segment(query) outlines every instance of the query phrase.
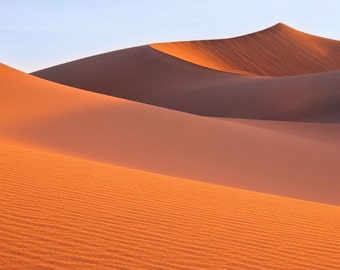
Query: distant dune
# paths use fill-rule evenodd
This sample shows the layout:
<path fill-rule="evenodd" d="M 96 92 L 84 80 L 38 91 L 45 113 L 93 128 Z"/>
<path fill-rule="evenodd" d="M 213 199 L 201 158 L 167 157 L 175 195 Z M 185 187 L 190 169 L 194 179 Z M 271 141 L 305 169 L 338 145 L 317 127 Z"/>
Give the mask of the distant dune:
<path fill-rule="evenodd" d="M 338 41 L 315 36 L 301 32 L 281 23 L 262 31 L 239 37 L 227 39 L 197 41 L 179 42 L 159 43 L 150 45 L 155 49 L 193 63 L 214 69 L 235 73 L 254 75 L 271 76 L 287 76 L 311 73 L 331 71 L 340 69 L 340 42 Z"/>
<path fill-rule="evenodd" d="M 197 269 L 336 269 L 340 264 L 340 208 L 331 206 L 279 197 L 164 176 L 65 157 L 6 144 L 0 141 L 0 151 L 2 155 L 0 162 L 0 247 L 1 269 Z"/>
<path fill-rule="evenodd" d="M 340 186 L 338 179 L 340 172 L 340 149 L 332 134 L 339 131 L 340 125 L 310 124 L 302 134 L 289 126 L 280 130 L 257 127 L 253 122 L 236 123 L 232 121 L 223 121 L 184 113 L 79 90 L 49 82 L 17 71 L 1 65 L 1 98 L 3 105 L 0 109 L 0 113 L 3 117 L 0 127 L 0 133 L 4 138 L 37 148 L 96 161 L 170 175 L 216 183 L 252 190 L 332 204 L 340 204 L 338 193 Z M 308 134 L 321 128 L 325 132 L 316 136 Z"/>
<path fill-rule="evenodd" d="M 184 61 L 176 57 L 158 51 L 148 46 L 138 47 L 99 55 L 75 61 L 35 72 L 33 75 L 63 84 L 104 94 L 204 116 L 242 118 L 310 122 L 340 122 L 340 76 L 339 41 L 329 40 L 304 34 L 283 25 L 277 25 L 264 31 L 233 39 L 214 41 L 171 43 L 151 45 L 155 48 L 173 48 L 189 57 Z M 224 63 L 229 63 L 227 57 L 231 53 L 242 63 L 247 63 L 236 54 L 228 49 L 221 50 L 221 46 L 230 46 L 235 43 L 239 44 L 234 48 L 242 48 L 248 52 L 246 57 L 251 63 L 263 65 L 277 71 L 287 71 L 289 75 L 311 72 L 325 72 L 277 78 L 271 77 L 248 76 L 212 70 L 195 64 L 195 58 L 182 47 L 192 50 L 197 49 L 202 55 L 206 55 L 205 51 L 200 51 L 202 46 L 207 50 L 224 53 L 226 57 L 216 54 L 215 58 L 209 57 L 211 61 L 218 57 Z M 265 46 L 267 58 L 262 55 L 262 51 L 257 46 Z M 308 67 L 303 71 L 300 67 Z M 279 53 L 275 57 L 274 52 Z M 262 35 L 266 37 L 263 41 Z M 168 53 L 172 53 L 164 49 Z"/>

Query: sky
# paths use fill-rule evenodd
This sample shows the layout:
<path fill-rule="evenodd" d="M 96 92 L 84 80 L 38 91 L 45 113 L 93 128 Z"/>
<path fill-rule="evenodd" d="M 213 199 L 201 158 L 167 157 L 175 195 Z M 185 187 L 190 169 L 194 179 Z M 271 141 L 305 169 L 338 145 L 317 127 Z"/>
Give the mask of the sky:
<path fill-rule="evenodd" d="M 340 39 L 340 0 L 334 0 L 195 0 L 92 0 L 0 0 L 0 62 L 26 72 L 30 72 L 77 59 L 101 53 L 158 42 L 226 38 L 238 36 L 261 30 L 280 22 L 284 23 L 303 32 L 338 40 Z"/>

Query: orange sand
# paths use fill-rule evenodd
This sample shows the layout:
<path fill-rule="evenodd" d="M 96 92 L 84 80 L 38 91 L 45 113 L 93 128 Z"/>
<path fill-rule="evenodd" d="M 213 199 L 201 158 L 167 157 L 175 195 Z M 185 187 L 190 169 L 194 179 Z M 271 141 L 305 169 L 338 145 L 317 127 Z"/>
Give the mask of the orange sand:
<path fill-rule="evenodd" d="M 326 142 L 331 143 L 336 145 L 340 145 L 340 124 L 330 124 L 326 123 L 322 124 L 309 123 L 278 121 L 249 120 L 247 119 L 223 118 L 215 118 L 217 119 L 226 121 L 230 123 L 235 123 L 269 130 L 286 133 L 297 136 L 305 138 L 317 140 Z"/>
<path fill-rule="evenodd" d="M 0 126 L 0 136 L 9 140 L 41 149 L 91 160 L 169 175 L 215 183 L 251 190 L 339 205 L 340 201 L 338 194 L 340 183 L 338 179 L 340 172 L 340 146 L 331 142 L 329 131 L 317 138 L 296 134 L 292 127 L 281 131 L 228 121 L 223 121 L 183 113 L 70 88 L 43 80 L 3 66 L 2 73 L 1 98 L 3 105 L 0 109 L 0 114 L 4 117 Z M 320 124 L 314 124 L 311 130 L 321 127 L 328 129 Z"/>
<path fill-rule="evenodd" d="M 286 76 L 336 70 L 340 69 L 340 42 L 311 35 L 296 30 L 281 23 L 259 32 L 235 38 L 216 40 L 159 43 L 150 45 L 155 49 L 193 63 L 206 67 L 218 70 L 241 74 L 271 76 Z"/>
<path fill-rule="evenodd" d="M 290 199 L 164 176 L 91 162 L 18 147 L 1 143 L 0 176 L 0 251 L 1 269 L 224 269 L 336 269 L 340 264 L 340 208 L 332 206 Z"/>

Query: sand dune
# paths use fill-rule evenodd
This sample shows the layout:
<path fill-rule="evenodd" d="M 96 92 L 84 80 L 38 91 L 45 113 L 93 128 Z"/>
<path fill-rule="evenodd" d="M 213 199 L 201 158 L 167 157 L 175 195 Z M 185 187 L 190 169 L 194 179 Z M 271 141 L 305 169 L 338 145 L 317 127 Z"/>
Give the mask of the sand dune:
<path fill-rule="evenodd" d="M 261 31 L 240 37 L 228 39 L 196 41 L 160 43 L 150 45 L 155 49 L 193 63 L 213 69 L 242 74 L 270 76 L 287 76 L 311 73 L 331 71 L 340 69 L 340 42 L 338 41 L 315 36 L 301 32 L 286 25 L 281 23 Z"/>
<path fill-rule="evenodd" d="M 340 264 L 340 180 L 340 42 L 304 34 L 281 23 L 273 27 L 250 35 L 224 40 L 164 43 L 127 49 L 87 58 L 57 66 L 28 75 L 0 63 L 0 269 L 247 269 L 336 269 Z"/>
<path fill-rule="evenodd" d="M 340 204 L 338 193 L 340 186 L 338 179 L 340 172 L 340 148 L 329 134 L 340 128 L 333 124 L 331 130 L 317 137 L 300 134 L 289 127 L 281 131 L 258 127 L 251 124 L 242 124 L 231 121 L 223 121 L 184 113 L 79 90 L 49 82 L 6 67 L 2 65 L 1 98 L 3 105 L 0 109 L 1 120 L 0 135 L 5 139 L 41 149 L 96 161 L 170 175 L 216 183 L 252 190 L 332 204 Z M 321 128 L 327 130 L 327 125 L 311 124 L 309 131 Z"/>
<path fill-rule="evenodd" d="M 243 118 L 277 120 L 313 122 L 340 122 L 340 70 L 311 74 L 277 78 L 239 75 L 208 69 L 179 59 L 153 49 L 148 46 L 143 46 L 95 56 L 60 65 L 33 73 L 34 75 L 63 84 L 108 95 L 205 116 Z M 291 60 L 291 52 L 287 50 L 286 58 Z M 269 66 L 282 66 L 279 62 Z M 335 41 L 328 41 L 331 43 L 340 44 Z M 313 68 L 319 65 L 311 63 Z M 335 56 L 328 59 L 336 59 Z M 299 65 L 293 63 L 294 67 Z M 310 66 L 307 61 L 306 66 Z"/>
<path fill-rule="evenodd" d="M 0 160 L 0 256 L 2 269 L 274 269 L 337 269 L 340 263 L 340 228 L 340 208 L 331 206 L 279 197 L 164 176 L 85 161 L 5 144 L 0 142 L 0 152 L 4 155 Z"/>
<path fill-rule="evenodd" d="M 227 118 L 215 118 L 220 120 L 244 125 L 249 126 L 285 133 L 309 139 L 312 139 L 326 142 L 331 143 L 336 145 L 340 145 L 340 124 L 318 124 L 312 123 L 290 122 L 286 121 L 252 120 L 245 119 Z"/>

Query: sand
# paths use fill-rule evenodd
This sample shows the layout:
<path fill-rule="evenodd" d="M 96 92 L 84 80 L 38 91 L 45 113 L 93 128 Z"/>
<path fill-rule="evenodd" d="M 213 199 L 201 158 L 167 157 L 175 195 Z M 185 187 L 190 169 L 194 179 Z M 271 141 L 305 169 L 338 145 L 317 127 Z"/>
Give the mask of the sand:
<path fill-rule="evenodd" d="M 280 23 L 266 29 L 258 32 L 243 36 L 229 39 L 180 42 L 159 43 L 150 45 L 155 49 L 174 56 L 189 62 L 213 69 L 235 73 L 252 75 L 273 76 L 287 76 L 336 70 L 340 69 L 340 45 L 339 41 L 324 38 L 315 36 L 299 31 L 284 24 Z"/>
<path fill-rule="evenodd" d="M 223 121 L 194 115 L 74 89 L 46 81 L 3 66 L 3 90 L 1 99 L 4 105 L 0 109 L 0 115 L 8 116 L 0 126 L 0 132 L 3 138 L 40 149 L 100 162 L 169 175 L 279 195 L 339 205 L 340 201 L 338 194 L 340 183 L 338 179 L 340 172 L 340 147 L 334 143 L 331 135 L 335 129 L 339 131 L 340 126 L 334 124 L 329 128 L 324 124 L 312 124 L 307 132 L 300 134 L 289 127 L 279 130 L 258 127 L 253 124 L 242 124 L 231 121 Z M 328 130 L 316 138 L 307 134 L 320 128 Z"/>
<path fill-rule="evenodd" d="M 258 128 L 271 130 L 279 132 L 288 133 L 293 135 L 310 139 L 319 140 L 337 145 L 340 145 L 340 124 L 330 124 L 326 123 L 322 124 L 308 123 L 295 122 L 283 121 L 276 121 L 250 120 L 246 119 L 226 118 L 217 118 L 215 119 L 226 121 L 231 123 L 235 123 L 244 125 L 258 127 Z"/>
<path fill-rule="evenodd" d="M 340 97 L 339 42 L 306 34 L 281 24 L 243 37 L 225 40 L 154 44 L 99 55 L 52 67 L 29 75 L 0 63 L 0 269 L 267 269 L 337 269 L 340 264 L 340 180 Z"/>
<path fill-rule="evenodd" d="M 332 206 L 291 199 L 159 175 L 56 155 L 6 144 L 0 142 L 0 151 L 6 157 L 0 159 L 0 256 L 2 269 L 275 269 L 336 269 L 340 263 L 339 255 L 340 249 L 340 208 Z"/>

